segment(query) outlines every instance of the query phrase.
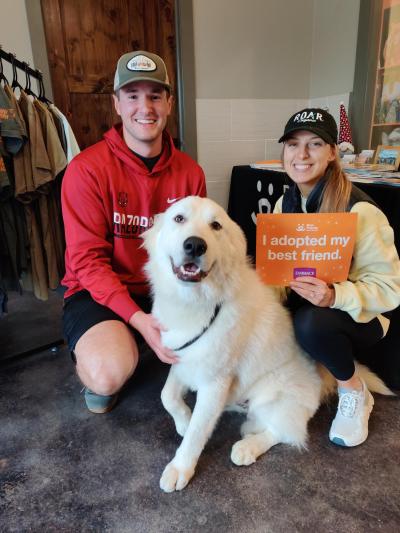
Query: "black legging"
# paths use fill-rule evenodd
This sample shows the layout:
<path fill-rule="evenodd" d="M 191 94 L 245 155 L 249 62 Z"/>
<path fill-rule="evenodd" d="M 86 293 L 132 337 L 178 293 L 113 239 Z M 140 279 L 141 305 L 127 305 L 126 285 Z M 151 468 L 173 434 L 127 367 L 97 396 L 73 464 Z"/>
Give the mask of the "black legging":
<path fill-rule="evenodd" d="M 354 321 L 348 313 L 334 309 L 314 306 L 310 303 L 303 303 L 292 310 L 295 332 L 297 340 L 301 346 L 312 358 L 321 363 L 339 380 L 345 381 L 351 378 L 355 372 L 354 357 L 362 363 L 362 350 L 378 342 L 383 334 L 382 326 L 377 318 L 367 323 L 359 323 Z"/>

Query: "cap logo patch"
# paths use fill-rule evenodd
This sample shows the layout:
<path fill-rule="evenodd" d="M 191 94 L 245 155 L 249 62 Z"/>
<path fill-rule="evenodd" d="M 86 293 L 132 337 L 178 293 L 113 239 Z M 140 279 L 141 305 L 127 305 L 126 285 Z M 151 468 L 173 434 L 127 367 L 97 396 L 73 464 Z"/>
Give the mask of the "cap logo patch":
<path fill-rule="evenodd" d="M 293 121 L 302 123 L 307 122 L 323 122 L 323 118 L 321 113 L 311 111 L 309 112 L 304 111 L 306 112 L 299 113 L 294 117 Z"/>
<path fill-rule="evenodd" d="M 141 54 L 130 59 L 127 64 L 126 68 L 131 71 L 138 71 L 145 72 L 156 71 L 157 67 L 154 61 L 150 58 Z"/>

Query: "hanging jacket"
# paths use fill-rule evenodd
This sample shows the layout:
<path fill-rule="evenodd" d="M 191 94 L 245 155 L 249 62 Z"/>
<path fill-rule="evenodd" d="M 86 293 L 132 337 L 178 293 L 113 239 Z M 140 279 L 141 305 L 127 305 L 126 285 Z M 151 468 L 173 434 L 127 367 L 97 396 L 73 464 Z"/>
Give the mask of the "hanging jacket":
<path fill-rule="evenodd" d="M 400 262 L 394 242 L 394 233 L 386 217 L 369 196 L 352 184 L 352 190 L 347 210 L 358 214 L 356 240 L 347 281 L 339 282 L 333 284 L 335 291 L 335 303 L 330 307 L 347 312 L 357 322 L 368 322 L 377 317 L 381 324 L 385 335 L 389 326 L 389 317 L 387 313 L 400 305 Z M 274 213 L 318 212 L 325 180 L 320 180 L 311 192 L 307 199 L 302 197 L 297 185 L 291 185 L 285 193 L 277 202 L 274 209 Z"/>
<path fill-rule="evenodd" d="M 67 167 L 62 186 L 62 206 L 66 238 L 66 273 L 62 282 L 67 288 L 65 298 L 83 289 L 88 290 L 95 301 L 110 308 L 126 321 L 139 309 L 129 294 L 141 295 L 150 293 L 143 269 L 148 256 L 142 245 L 142 233 L 152 226 L 155 214 L 165 211 L 172 202 L 189 195 L 206 196 L 205 178 L 201 167 L 187 155 L 175 148 L 169 134 L 163 132 L 163 148 L 161 156 L 151 172 L 132 152 L 123 140 L 121 124 L 105 133 L 103 140 L 85 150 L 75 157 Z"/>

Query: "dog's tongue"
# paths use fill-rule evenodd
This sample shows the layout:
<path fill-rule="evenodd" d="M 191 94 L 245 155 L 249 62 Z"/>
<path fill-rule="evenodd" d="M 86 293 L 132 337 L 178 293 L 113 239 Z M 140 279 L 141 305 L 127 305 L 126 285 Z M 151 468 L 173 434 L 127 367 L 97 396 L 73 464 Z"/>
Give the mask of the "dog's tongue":
<path fill-rule="evenodd" d="M 201 281 L 204 274 L 201 270 L 194 262 L 189 262 L 182 265 L 174 271 L 180 280 L 184 281 L 197 282 Z"/>
<path fill-rule="evenodd" d="M 203 278 L 207 276 L 207 273 L 201 270 L 201 268 L 193 262 L 189 262 L 182 264 L 178 267 L 174 265 L 174 264 L 171 258 L 171 263 L 173 271 L 179 280 L 187 282 L 200 282 Z"/>
<path fill-rule="evenodd" d="M 188 263 L 184 264 L 184 270 L 188 272 L 195 272 L 199 269 L 198 268 L 195 263 Z"/>

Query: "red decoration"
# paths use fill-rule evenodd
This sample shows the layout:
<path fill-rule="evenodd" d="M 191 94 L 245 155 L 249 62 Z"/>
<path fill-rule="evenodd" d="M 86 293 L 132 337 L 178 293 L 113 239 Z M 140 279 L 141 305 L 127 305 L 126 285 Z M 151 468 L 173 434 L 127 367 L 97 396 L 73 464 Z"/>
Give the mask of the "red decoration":
<path fill-rule="evenodd" d="M 340 106 L 340 119 L 339 140 L 339 144 L 343 142 L 347 142 L 348 143 L 353 144 L 352 139 L 352 135 L 350 126 L 346 111 L 343 103 L 341 103 Z"/>

